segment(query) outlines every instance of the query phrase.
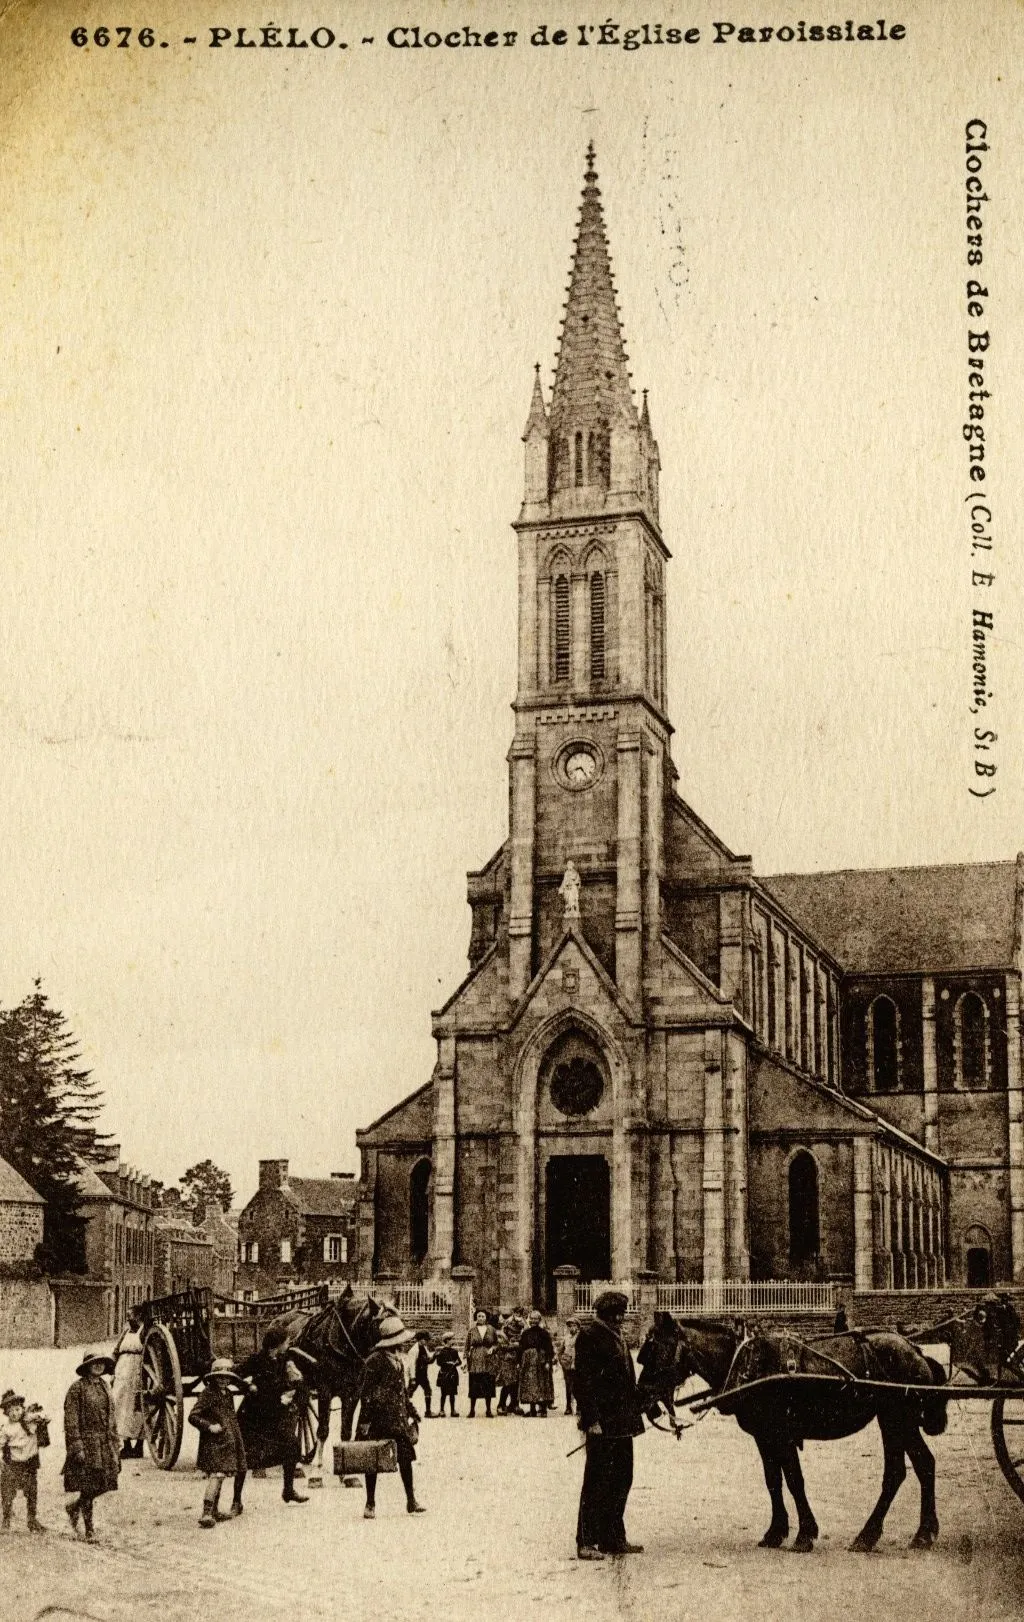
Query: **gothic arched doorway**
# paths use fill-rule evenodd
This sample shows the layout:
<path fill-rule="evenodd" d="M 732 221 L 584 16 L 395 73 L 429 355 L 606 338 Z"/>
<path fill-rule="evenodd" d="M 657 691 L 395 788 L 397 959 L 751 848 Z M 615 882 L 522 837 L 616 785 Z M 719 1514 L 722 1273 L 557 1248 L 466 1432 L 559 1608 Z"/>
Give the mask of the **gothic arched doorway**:
<path fill-rule="evenodd" d="M 606 1156 L 591 1154 L 552 1155 L 547 1161 L 545 1182 L 546 1288 L 548 1307 L 554 1306 L 554 1268 L 570 1264 L 578 1268 L 584 1280 L 608 1280 L 611 1272 L 610 1168 Z"/>

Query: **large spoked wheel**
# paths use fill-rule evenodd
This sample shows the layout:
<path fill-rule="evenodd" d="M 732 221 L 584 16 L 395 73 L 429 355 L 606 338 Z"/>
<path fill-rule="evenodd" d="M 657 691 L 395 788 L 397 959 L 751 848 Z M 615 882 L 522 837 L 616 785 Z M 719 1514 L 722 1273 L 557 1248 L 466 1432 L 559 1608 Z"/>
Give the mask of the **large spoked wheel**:
<path fill-rule="evenodd" d="M 1020 1500 L 1024 1503 L 1024 1391 L 1019 1395 L 1000 1396 L 993 1401 L 991 1428 L 995 1455 L 1006 1481 Z"/>
<path fill-rule="evenodd" d="M 141 1397 L 144 1428 L 150 1454 L 159 1469 L 171 1470 L 179 1457 L 183 1436 L 184 1398 L 180 1362 L 173 1338 L 165 1325 L 154 1322 L 146 1333 L 143 1352 Z"/>
<path fill-rule="evenodd" d="M 314 1394 L 304 1387 L 297 1390 L 295 1402 L 295 1420 L 300 1460 L 303 1465 L 311 1464 L 316 1454 L 317 1444 L 317 1414 Z"/>

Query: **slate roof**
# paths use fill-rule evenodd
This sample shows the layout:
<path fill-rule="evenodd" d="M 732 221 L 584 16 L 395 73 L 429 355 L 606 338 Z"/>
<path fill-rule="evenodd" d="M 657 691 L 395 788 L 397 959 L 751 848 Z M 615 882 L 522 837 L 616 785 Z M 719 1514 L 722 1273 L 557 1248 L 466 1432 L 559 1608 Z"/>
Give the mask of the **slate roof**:
<path fill-rule="evenodd" d="M 356 1180 L 352 1178 L 313 1178 L 289 1177 L 286 1186 L 297 1202 L 303 1216 L 323 1217 L 346 1216 L 351 1214 L 357 1202 Z"/>
<path fill-rule="evenodd" d="M 1013 967 L 1019 869 L 1014 861 L 969 864 L 779 875 L 760 879 L 764 887 L 833 954 L 848 973 L 909 973 L 956 972 L 985 967 Z"/>
<path fill-rule="evenodd" d="M 6 1160 L 0 1159 L 0 1203 L 45 1204 L 44 1200 L 18 1172 Z"/>

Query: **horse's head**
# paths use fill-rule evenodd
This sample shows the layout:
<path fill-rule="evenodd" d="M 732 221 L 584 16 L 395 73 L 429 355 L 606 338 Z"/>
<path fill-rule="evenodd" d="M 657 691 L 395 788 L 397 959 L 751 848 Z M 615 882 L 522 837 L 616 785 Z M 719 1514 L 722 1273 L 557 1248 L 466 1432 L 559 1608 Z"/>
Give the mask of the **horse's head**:
<path fill-rule="evenodd" d="M 659 1405 L 671 1413 L 676 1389 L 694 1375 L 706 1381 L 713 1390 L 719 1389 L 725 1381 L 737 1348 L 744 1338 L 743 1324 L 729 1319 L 677 1319 L 668 1313 L 658 1313 L 638 1356 L 643 1370 L 637 1383 L 642 1405 L 649 1414 L 657 1412 Z"/>

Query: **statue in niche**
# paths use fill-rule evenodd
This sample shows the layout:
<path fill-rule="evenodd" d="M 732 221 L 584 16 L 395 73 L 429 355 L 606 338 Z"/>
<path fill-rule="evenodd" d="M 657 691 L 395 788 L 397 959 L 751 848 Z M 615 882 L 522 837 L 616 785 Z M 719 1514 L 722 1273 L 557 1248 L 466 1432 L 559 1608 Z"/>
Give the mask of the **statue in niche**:
<path fill-rule="evenodd" d="M 559 890 L 563 903 L 563 920 L 566 925 L 580 921 L 580 901 L 581 879 L 579 872 L 574 862 L 569 860 Z"/>

